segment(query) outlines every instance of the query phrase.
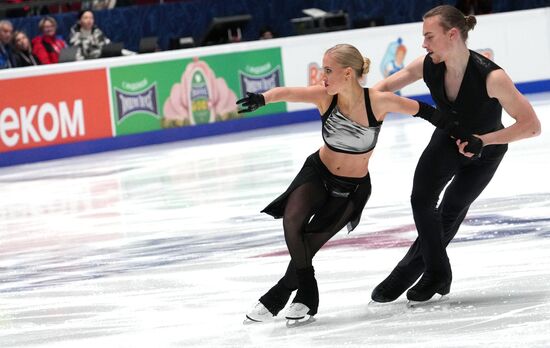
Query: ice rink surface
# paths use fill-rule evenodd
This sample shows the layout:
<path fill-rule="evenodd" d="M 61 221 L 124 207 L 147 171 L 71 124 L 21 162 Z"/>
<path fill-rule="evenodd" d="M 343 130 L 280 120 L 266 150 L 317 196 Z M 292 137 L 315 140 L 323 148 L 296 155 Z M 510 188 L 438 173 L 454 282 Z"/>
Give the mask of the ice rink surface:
<path fill-rule="evenodd" d="M 391 305 L 369 306 L 371 290 L 391 271 L 416 236 L 409 200 L 415 165 L 433 129 L 425 121 L 402 116 L 386 119 L 370 167 L 374 191 L 357 229 L 348 235 L 344 229 L 320 251 L 314 260 L 320 291 L 320 307 L 314 323 L 298 328 L 287 328 L 283 317 L 269 323 L 243 325 L 244 314 L 282 275 L 289 259 L 283 237 L 281 222 L 258 212 L 287 187 L 309 154 L 321 147 L 320 122 L 307 123 L 0 169 L 0 347 L 380 347 L 550 347 L 550 122 L 550 94 L 530 96 L 544 129 L 541 136 L 512 144 L 493 180 L 473 206 L 448 251 L 453 268 L 453 284 L 448 301 L 408 309 L 404 295 Z"/>

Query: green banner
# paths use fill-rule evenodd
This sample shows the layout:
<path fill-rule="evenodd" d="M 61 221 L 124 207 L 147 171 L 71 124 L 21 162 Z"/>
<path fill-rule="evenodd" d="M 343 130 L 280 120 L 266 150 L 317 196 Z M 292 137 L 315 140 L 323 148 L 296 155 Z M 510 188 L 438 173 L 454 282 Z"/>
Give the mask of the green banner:
<path fill-rule="evenodd" d="M 114 123 L 117 135 L 133 134 L 166 128 L 189 126 L 217 122 L 245 117 L 252 117 L 275 113 L 286 112 L 286 103 L 270 104 L 252 113 L 238 115 L 236 103 L 247 92 L 263 92 L 271 88 L 284 85 L 284 80 L 280 48 L 271 48 L 258 50 L 167 61 L 111 68 L 110 73 Z"/>

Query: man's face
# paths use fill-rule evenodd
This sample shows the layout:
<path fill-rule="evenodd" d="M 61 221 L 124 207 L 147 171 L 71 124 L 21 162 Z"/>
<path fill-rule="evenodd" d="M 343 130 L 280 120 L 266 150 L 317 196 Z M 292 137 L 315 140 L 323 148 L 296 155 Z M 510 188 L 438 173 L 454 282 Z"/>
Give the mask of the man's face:
<path fill-rule="evenodd" d="M 439 21 L 439 16 L 434 16 L 425 19 L 423 25 L 423 33 L 424 39 L 422 47 L 426 49 L 431 56 L 434 63 L 438 63 L 445 60 L 446 55 L 448 50 L 449 44 L 450 39 L 448 34 L 441 25 Z"/>
<path fill-rule="evenodd" d="M 13 33 L 13 27 L 9 25 L 5 24 L 4 24 L 0 26 L 0 42 L 3 44 L 7 44 L 11 41 Z"/>

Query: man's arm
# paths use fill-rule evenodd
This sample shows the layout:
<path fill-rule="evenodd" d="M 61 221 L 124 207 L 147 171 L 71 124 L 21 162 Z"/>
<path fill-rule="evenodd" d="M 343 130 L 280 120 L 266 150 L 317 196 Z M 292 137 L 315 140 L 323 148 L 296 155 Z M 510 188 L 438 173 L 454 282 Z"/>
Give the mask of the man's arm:
<path fill-rule="evenodd" d="M 504 71 L 499 69 L 490 73 L 487 79 L 487 89 L 489 96 L 497 98 L 504 109 L 511 117 L 515 119 L 515 123 L 501 130 L 494 132 L 482 135 L 480 137 L 485 145 L 494 144 L 503 144 L 539 135 L 541 131 L 541 124 L 533 108 L 526 98 L 519 92 L 508 75 Z"/>
<path fill-rule="evenodd" d="M 482 146 L 493 144 L 505 144 L 526 138 L 537 136 L 541 133 L 541 127 L 540 122 L 530 103 L 517 89 L 512 81 L 504 71 L 499 69 L 490 73 L 487 79 L 487 90 L 490 97 L 497 98 L 504 109 L 516 122 L 510 126 L 500 130 L 482 135 L 477 136 L 482 142 Z M 474 156 L 464 148 L 469 145 L 467 141 L 457 140 L 457 145 L 460 153 L 468 157 Z"/>
<path fill-rule="evenodd" d="M 393 92 L 399 90 L 404 87 L 422 78 L 423 76 L 423 63 L 426 56 L 421 56 L 416 59 L 401 70 L 378 82 L 372 88 L 376 90 Z"/>

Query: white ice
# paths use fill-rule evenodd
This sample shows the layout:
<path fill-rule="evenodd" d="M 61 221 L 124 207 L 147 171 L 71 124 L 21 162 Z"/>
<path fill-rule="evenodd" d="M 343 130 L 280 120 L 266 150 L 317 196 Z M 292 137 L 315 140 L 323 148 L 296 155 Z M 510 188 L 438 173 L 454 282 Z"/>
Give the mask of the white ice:
<path fill-rule="evenodd" d="M 0 169 L 0 347 L 333 347 L 350 346 L 473 347 L 550 347 L 550 136 L 550 95 L 532 95 L 531 99 L 543 124 L 543 135 L 512 144 L 492 182 L 473 205 L 454 242 L 447 248 L 453 267 L 453 284 L 448 302 L 407 309 L 405 296 L 390 305 L 368 306 L 371 290 L 390 272 L 416 235 L 409 202 L 414 167 L 433 129 L 422 120 L 399 116 L 385 122 L 370 167 L 374 191 L 357 229 L 349 235 L 342 231 L 313 259 L 320 290 L 320 306 L 316 321 L 306 326 L 288 329 L 282 317 L 270 323 L 242 325 L 246 311 L 281 277 L 289 260 L 280 223 L 259 211 L 286 188 L 306 158 L 322 144 L 318 122 L 287 126 Z"/>

